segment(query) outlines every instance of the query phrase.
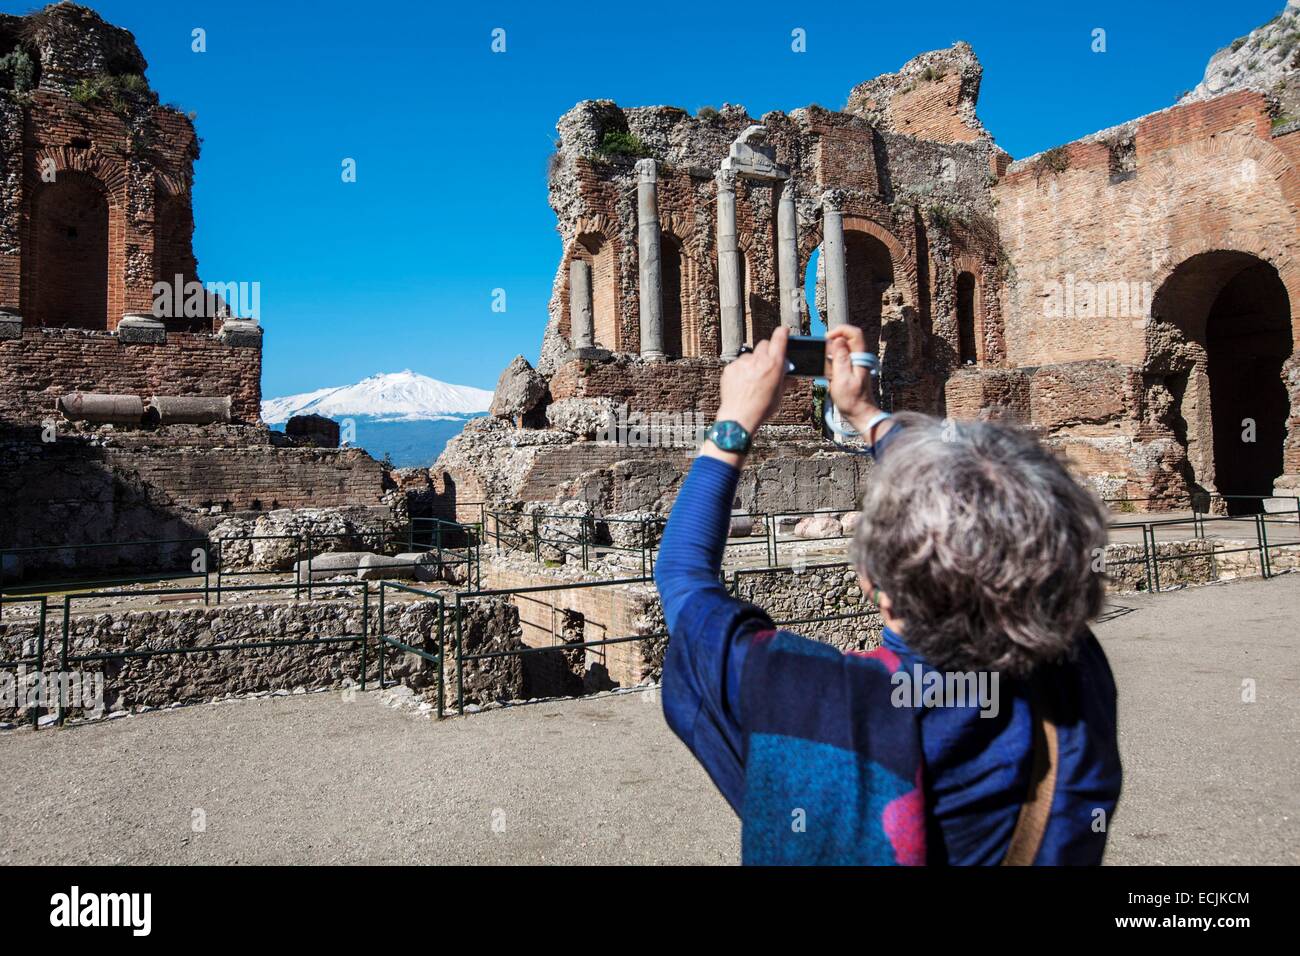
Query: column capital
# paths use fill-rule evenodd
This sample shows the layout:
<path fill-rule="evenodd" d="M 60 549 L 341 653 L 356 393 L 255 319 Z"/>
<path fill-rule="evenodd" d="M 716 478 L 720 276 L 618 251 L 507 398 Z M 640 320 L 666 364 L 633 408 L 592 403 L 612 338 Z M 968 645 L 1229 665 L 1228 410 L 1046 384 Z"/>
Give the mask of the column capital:
<path fill-rule="evenodd" d="M 734 192 L 736 184 L 737 174 L 732 170 L 724 168 L 720 168 L 715 172 L 714 177 L 718 192 Z"/>
<path fill-rule="evenodd" d="M 843 190 L 833 188 L 823 192 L 820 201 L 823 212 L 842 212 L 844 207 L 846 197 Z"/>
<path fill-rule="evenodd" d="M 657 182 L 657 163 L 655 159 L 651 158 L 644 158 L 637 161 L 635 165 L 636 176 L 639 183 L 653 183 Z"/>

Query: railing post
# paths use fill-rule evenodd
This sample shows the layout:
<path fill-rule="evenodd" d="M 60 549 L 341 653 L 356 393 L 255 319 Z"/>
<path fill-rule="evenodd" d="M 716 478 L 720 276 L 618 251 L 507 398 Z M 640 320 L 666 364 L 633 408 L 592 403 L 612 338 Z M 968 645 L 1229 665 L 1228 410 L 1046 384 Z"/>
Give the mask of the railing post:
<path fill-rule="evenodd" d="M 71 595 L 65 595 L 63 609 L 62 636 L 60 658 L 60 686 L 62 686 L 63 677 L 67 672 L 67 661 L 69 645 L 70 615 Z M 56 722 L 62 726 L 65 717 L 63 695 L 60 691 L 58 697 Z"/>
<path fill-rule="evenodd" d="M 533 534 L 535 557 L 535 561 L 540 562 L 540 546 L 541 544 L 539 526 L 539 515 L 535 511 L 532 516 Z"/>
<path fill-rule="evenodd" d="M 438 718 L 442 719 L 444 715 L 445 658 L 444 631 L 445 599 L 439 594 L 438 599 L 438 635 L 437 639 L 438 645 L 438 683 L 437 688 L 436 711 Z"/>
<path fill-rule="evenodd" d="M 36 701 L 32 709 L 31 720 L 33 729 L 39 729 L 39 717 L 41 710 L 40 702 L 43 691 L 43 675 L 48 598 L 43 594 L 40 599 L 39 612 L 39 622 L 37 634 L 36 677 L 37 694 Z M 63 683 L 61 678 L 59 682 L 60 688 Z"/>
<path fill-rule="evenodd" d="M 1148 593 L 1153 593 L 1155 589 L 1153 584 L 1151 554 L 1148 542 L 1148 536 L 1149 528 L 1146 524 L 1142 524 L 1142 533 L 1144 569 Z"/>
<path fill-rule="evenodd" d="M 644 515 L 640 520 L 641 527 L 639 540 L 640 544 L 641 570 L 641 577 L 645 577 L 647 568 L 647 556 L 649 544 L 648 529 L 648 520 Z"/>
<path fill-rule="evenodd" d="M 381 691 L 385 688 L 385 676 L 386 644 L 385 603 L 386 581 L 381 580 L 379 587 L 379 605 L 378 612 L 379 616 L 378 629 L 379 646 L 378 651 L 378 684 Z"/>
<path fill-rule="evenodd" d="M 1260 550 L 1260 563 L 1262 576 L 1267 580 L 1271 575 L 1271 565 L 1268 554 L 1267 532 L 1263 514 L 1255 514 L 1257 530 L 1257 539 Z"/>
<path fill-rule="evenodd" d="M 367 649 L 369 625 L 369 585 L 363 583 L 362 633 L 361 648 L 361 690 L 366 690 L 366 674 L 368 662 Z"/>
<path fill-rule="evenodd" d="M 457 688 L 457 705 L 458 715 L 464 716 L 463 665 L 462 643 L 463 639 L 462 626 L 462 602 L 461 595 L 457 592 L 456 599 L 455 626 L 456 660 Z"/>
<path fill-rule="evenodd" d="M 585 571 L 589 568 L 588 549 L 588 521 L 590 520 L 588 516 L 583 516 L 580 525 L 581 528 L 582 566 Z"/>
<path fill-rule="evenodd" d="M 1158 594 L 1162 589 L 1159 570 L 1159 555 L 1154 526 L 1150 527 L 1151 542 L 1152 566 L 1154 576 L 1155 590 Z"/>
<path fill-rule="evenodd" d="M 306 566 L 307 578 L 307 601 L 312 601 L 313 576 L 312 569 L 312 535 L 309 530 L 305 536 L 307 552 Z"/>

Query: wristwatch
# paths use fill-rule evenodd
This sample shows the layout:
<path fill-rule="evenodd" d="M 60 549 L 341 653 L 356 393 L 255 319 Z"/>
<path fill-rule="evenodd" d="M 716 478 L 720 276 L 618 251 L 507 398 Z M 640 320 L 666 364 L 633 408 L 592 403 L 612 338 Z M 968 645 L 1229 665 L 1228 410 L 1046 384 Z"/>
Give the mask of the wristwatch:
<path fill-rule="evenodd" d="M 706 438 L 720 450 L 740 454 L 746 454 L 750 450 L 752 438 L 749 432 L 738 422 L 729 420 L 715 422 L 707 431 Z"/>

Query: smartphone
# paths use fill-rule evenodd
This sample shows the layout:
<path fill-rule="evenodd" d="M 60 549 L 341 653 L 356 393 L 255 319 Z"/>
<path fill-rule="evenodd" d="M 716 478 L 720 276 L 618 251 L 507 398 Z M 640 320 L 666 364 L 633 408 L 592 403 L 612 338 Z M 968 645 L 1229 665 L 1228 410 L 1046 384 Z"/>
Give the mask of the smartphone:
<path fill-rule="evenodd" d="M 797 335 L 790 335 L 787 340 L 786 357 L 790 365 L 787 370 L 787 374 L 805 377 L 828 377 L 830 371 L 827 363 L 825 338 Z M 750 345 L 741 346 L 741 353 L 754 351 Z"/>

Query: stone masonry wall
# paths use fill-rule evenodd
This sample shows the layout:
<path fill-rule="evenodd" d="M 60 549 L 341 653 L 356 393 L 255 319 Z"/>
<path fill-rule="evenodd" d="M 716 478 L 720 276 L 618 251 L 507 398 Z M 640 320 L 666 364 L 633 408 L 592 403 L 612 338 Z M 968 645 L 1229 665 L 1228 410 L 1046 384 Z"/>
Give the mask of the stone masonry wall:
<path fill-rule="evenodd" d="M 388 511 L 383 466 L 360 449 L 279 448 L 266 445 L 118 447 L 71 437 L 48 443 L 26 441 L 0 445 L 0 496 L 7 504 L 0 512 L 0 546 L 56 548 L 61 545 L 114 541 L 166 540 L 199 536 L 231 512 L 313 507 L 368 507 Z M 142 569 L 155 567 L 166 555 L 131 553 Z M 108 560 L 114 556 L 103 549 L 94 553 Z"/>
<path fill-rule="evenodd" d="M 117 650 L 219 647 L 242 643 L 328 638 L 368 633 L 366 677 L 371 683 L 378 680 L 377 604 L 372 595 L 368 616 L 364 616 L 359 588 L 335 598 L 295 603 L 273 602 L 201 607 L 73 613 L 69 634 L 69 655 L 102 654 Z M 361 642 L 354 642 L 107 659 L 82 663 L 69 662 L 69 671 L 104 675 L 104 712 L 193 703 L 259 692 L 295 692 L 360 684 L 361 675 Z M 485 599 L 463 611 L 462 649 L 467 654 L 517 648 L 517 614 L 504 602 Z M 466 703 L 482 703 L 520 699 L 524 696 L 522 665 L 516 656 L 465 663 Z M 391 603 L 386 610 L 387 633 L 404 643 L 435 653 L 437 649 L 437 605 L 430 601 Z M 436 669 L 421 658 L 387 649 L 386 680 L 402 679 L 432 701 L 436 694 Z M 0 657 L 35 655 L 35 625 L 8 610 L 0 626 Z M 59 622 L 47 625 L 45 667 L 51 671 L 59 668 Z M 447 667 L 445 694 L 449 707 L 455 704 L 454 651 Z M 24 709 L 0 710 L 0 718 L 22 717 Z"/>
<path fill-rule="evenodd" d="M 719 390 L 718 384 L 723 366 L 720 362 L 703 360 L 685 360 L 662 364 L 652 364 L 625 358 L 606 362 L 570 361 L 561 366 L 550 380 L 551 395 L 556 400 L 568 398 L 610 398 L 627 407 L 629 411 L 642 413 L 696 411 L 711 421 L 717 410 Z M 813 401 L 812 379 L 790 378 L 780 407 L 771 420 L 772 425 L 811 424 Z"/>

